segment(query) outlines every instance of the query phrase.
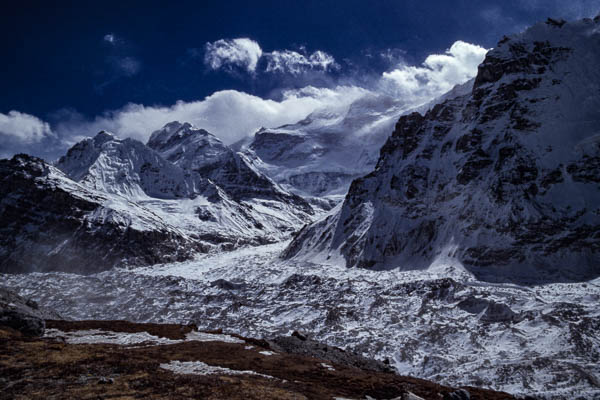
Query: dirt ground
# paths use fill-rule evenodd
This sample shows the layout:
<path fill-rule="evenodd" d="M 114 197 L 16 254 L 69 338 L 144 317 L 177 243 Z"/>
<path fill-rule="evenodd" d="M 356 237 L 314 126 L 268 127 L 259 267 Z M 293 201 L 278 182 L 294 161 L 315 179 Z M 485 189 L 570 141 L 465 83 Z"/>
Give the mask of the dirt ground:
<path fill-rule="evenodd" d="M 425 399 L 441 400 L 456 389 L 438 385 L 428 381 L 388 373 L 367 371 L 314 358 L 278 352 L 272 355 L 260 354 L 270 346 L 266 341 L 246 338 L 246 343 L 207 342 L 191 341 L 165 345 L 133 346 L 98 344 L 69 344 L 58 338 L 28 338 L 15 331 L 0 327 L 0 399 L 269 399 L 332 399 L 338 397 L 353 399 L 364 399 L 369 396 L 375 399 L 390 399 L 405 396 L 408 391 Z M 181 325 L 137 324 L 121 321 L 47 321 L 47 327 L 67 331 L 97 329 L 118 332 L 147 332 L 155 336 L 182 340 L 194 327 Z M 159 364 L 174 361 L 201 361 L 209 365 L 237 370 L 252 371 L 271 377 L 250 374 L 234 375 L 217 374 L 211 375 L 189 375 L 177 374 L 161 368 Z M 467 387 L 472 399 L 500 400 L 514 398 L 508 394 Z M 330 364 L 333 368 L 324 368 L 323 363 Z"/>

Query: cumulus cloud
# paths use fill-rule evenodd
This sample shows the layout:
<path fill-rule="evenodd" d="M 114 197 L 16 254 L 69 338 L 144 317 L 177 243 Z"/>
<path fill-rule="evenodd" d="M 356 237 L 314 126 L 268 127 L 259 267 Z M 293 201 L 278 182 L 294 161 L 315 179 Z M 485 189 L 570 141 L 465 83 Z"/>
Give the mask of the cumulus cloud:
<path fill-rule="evenodd" d="M 0 158 L 4 158 L 20 152 L 30 152 L 42 143 L 56 138 L 49 124 L 32 115 L 13 110 L 6 114 L 0 113 Z"/>
<path fill-rule="evenodd" d="M 174 120 L 190 122 L 211 132 L 229 144 L 251 135 L 262 126 L 273 127 L 299 121 L 315 110 L 324 107 L 348 104 L 366 93 L 365 89 L 354 87 L 339 87 L 331 89 L 308 87 L 298 90 L 285 91 L 281 100 L 269 100 L 234 90 L 218 91 L 201 101 L 187 102 L 180 101 L 169 107 L 155 107 L 138 104 L 130 104 L 119 110 L 108 112 L 90 121 L 68 121 L 57 126 L 57 130 L 65 137 L 76 137 L 82 135 L 92 135 L 103 129 L 116 133 L 119 137 L 131 137 L 145 142 L 153 131 Z"/>
<path fill-rule="evenodd" d="M 356 80 L 348 79 L 346 85 L 331 85 L 328 89 L 309 86 L 299 89 L 283 91 L 277 100 L 264 98 L 233 90 L 218 91 L 202 100 L 187 102 L 180 101 L 170 106 L 149 106 L 141 104 L 129 104 L 121 109 L 108 111 L 92 119 L 86 118 L 73 110 L 63 110 L 52 118 L 58 122 L 51 125 L 33 116 L 13 111 L 6 115 L 0 114 L 0 136 L 1 141 L 0 155 L 23 151 L 53 159 L 63 154 L 66 148 L 85 137 L 94 135 L 101 130 L 108 130 L 123 138 L 130 137 L 145 142 L 153 131 L 174 120 L 190 122 L 213 133 L 228 145 L 253 134 L 261 127 L 273 127 L 297 122 L 313 112 L 335 112 L 350 106 L 355 101 L 366 96 L 385 94 L 401 99 L 406 109 L 426 102 L 475 76 L 478 64 L 482 61 L 487 49 L 460 41 L 455 43 L 443 54 L 435 54 L 428 56 L 421 66 L 413 66 L 402 64 L 387 72 L 372 77 L 368 84 L 358 85 Z M 292 75 L 302 68 L 329 69 L 334 61 L 322 52 L 316 52 L 310 57 L 287 51 L 280 51 L 287 56 L 280 58 L 283 70 Z M 46 145 L 44 137 L 53 137 L 52 146 Z M 243 64 L 245 69 L 251 64 Z"/>
<path fill-rule="evenodd" d="M 248 38 L 239 38 L 231 40 L 223 39 L 212 42 L 206 43 L 205 48 L 205 56 L 204 61 L 211 69 L 215 70 L 223 68 L 230 69 L 233 67 L 240 67 L 250 72 L 255 72 L 259 60 L 263 53 L 262 49 L 257 42 Z"/>
<path fill-rule="evenodd" d="M 444 54 L 435 54 L 429 55 L 421 66 L 401 65 L 388 72 L 384 72 L 381 81 L 382 90 L 417 104 L 426 102 L 452 89 L 455 85 L 463 83 L 476 76 L 478 66 L 483 60 L 488 50 L 480 46 L 457 40 Z"/>
<path fill-rule="evenodd" d="M 323 51 L 318 50 L 309 55 L 304 54 L 291 50 L 277 50 L 270 52 L 265 52 L 257 42 L 248 38 L 239 38 L 235 39 L 223 39 L 206 43 L 205 48 L 204 63 L 213 70 L 223 69 L 232 73 L 237 67 L 250 73 L 263 72 L 286 73 L 294 75 L 309 71 L 326 71 L 338 69 L 339 65 L 335 61 L 334 57 Z M 194 57 L 196 49 L 191 49 L 187 51 Z M 259 63 L 262 59 L 267 61 L 259 69 Z"/>
<path fill-rule="evenodd" d="M 10 136 L 17 140 L 26 143 L 33 143 L 38 142 L 45 137 L 53 135 L 49 124 L 32 115 L 12 110 L 7 114 L 0 113 L 0 134 L 6 136 Z"/>
<path fill-rule="evenodd" d="M 308 57 L 295 51 L 287 50 L 281 51 L 274 51 L 265 55 L 267 61 L 266 72 L 277 72 L 284 73 L 299 74 L 308 70 L 317 70 L 324 71 L 338 69 L 339 67 L 332 56 L 325 52 L 318 50 L 314 52 Z"/>

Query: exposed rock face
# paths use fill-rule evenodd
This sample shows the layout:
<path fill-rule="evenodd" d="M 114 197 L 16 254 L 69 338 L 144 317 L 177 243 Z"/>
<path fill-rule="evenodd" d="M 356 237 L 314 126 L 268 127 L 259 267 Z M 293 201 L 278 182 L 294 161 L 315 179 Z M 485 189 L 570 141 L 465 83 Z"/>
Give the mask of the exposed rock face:
<path fill-rule="evenodd" d="M 89 273 L 107 269 L 115 265 L 144 265 L 170 261 L 183 260 L 202 249 L 202 244 L 165 223 L 148 209 L 120 197 L 111 197 L 104 193 L 87 188 L 70 180 L 62 172 L 39 159 L 25 155 L 18 155 L 9 160 L 0 160 L 0 220 L 4 221 L 0 229 L 0 272 L 40 272 L 57 270 L 71 272 Z"/>
<path fill-rule="evenodd" d="M 7 289 L 0 287 L 0 327 L 7 327 L 20 332 L 26 336 L 39 336 L 43 334 L 45 329 L 45 319 L 56 319 L 61 317 L 56 313 L 40 308 L 35 301 L 26 299 Z"/>
<path fill-rule="evenodd" d="M 291 336 L 279 336 L 268 341 L 271 348 L 278 351 L 323 359 L 338 364 L 342 364 L 366 370 L 382 372 L 393 372 L 393 369 L 387 364 L 383 362 L 366 358 L 354 353 L 310 339 L 295 331 Z"/>
<path fill-rule="evenodd" d="M 304 229 L 286 251 L 286 257 L 340 257 L 350 266 L 377 268 L 424 268 L 439 256 L 455 257 L 480 278 L 495 280 L 545 280 L 580 279 L 600 274 L 600 187 L 598 183 L 600 147 L 600 94 L 597 89 L 600 84 L 600 24 L 588 19 L 578 22 L 559 24 L 549 22 L 537 25 L 520 34 L 502 40 L 481 65 L 471 94 L 454 98 L 434 107 L 424 115 L 414 113 L 400 118 L 392 135 L 383 147 L 375 171 L 353 182 L 343 205 L 339 211 Z"/>

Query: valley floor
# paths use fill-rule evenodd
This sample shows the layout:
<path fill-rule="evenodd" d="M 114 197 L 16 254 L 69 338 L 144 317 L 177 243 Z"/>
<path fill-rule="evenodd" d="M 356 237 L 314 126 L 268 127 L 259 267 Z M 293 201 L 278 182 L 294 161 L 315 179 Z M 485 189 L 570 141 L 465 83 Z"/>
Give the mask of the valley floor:
<path fill-rule="evenodd" d="M 4 399 L 93 399 L 106 398 L 129 399 L 277 399 L 405 399 L 463 399 L 466 392 L 472 400 L 508 400 L 514 398 L 508 394 L 473 388 L 456 389 L 409 377 L 402 377 L 389 372 L 374 371 L 274 349 L 265 341 L 212 333 L 199 332 L 188 326 L 160 324 L 137 324 L 121 321 L 48 321 L 46 335 L 42 338 L 27 338 L 10 329 L 0 327 L 0 396 Z"/>
<path fill-rule="evenodd" d="M 223 329 L 228 333 L 267 338 L 299 331 L 313 339 L 389 362 L 400 374 L 414 376 L 453 386 L 469 385 L 554 399 L 600 398 L 600 279 L 581 283 L 562 283 L 526 286 L 480 282 L 459 265 L 448 261 L 439 262 L 425 271 L 373 271 L 344 268 L 340 266 L 282 261 L 278 257 L 287 242 L 241 249 L 233 252 L 200 256 L 193 261 L 161 265 L 131 270 L 114 270 L 88 276 L 59 273 L 14 275 L 0 275 L 0 281 L 25 297 L 29 297 L 71 319 L 122 319 L 136 322 L 195 323 L 202 329 Z"/>

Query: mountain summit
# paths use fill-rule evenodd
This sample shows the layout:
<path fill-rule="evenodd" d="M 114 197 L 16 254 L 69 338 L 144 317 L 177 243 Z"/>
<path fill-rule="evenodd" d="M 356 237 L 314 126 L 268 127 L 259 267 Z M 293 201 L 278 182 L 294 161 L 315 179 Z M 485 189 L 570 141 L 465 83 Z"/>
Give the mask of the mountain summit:
<path fill-rule="evenodd" d="M 303 259 L 336 259 L 348 266 L 385 269 L 390 268 L 418 269 L 427 267 L 438 258 L 456 258 L 481 279 L 523 281 L 578 279 L 600 275 L 600 68 L 600 22 L 599 18 L 566 23 L 550 20 L 532 27 L 521 34 L 503 38 L 481 64 L 471 93 L 448 100 L 434 107 L 424 115 L 415 113 L 401 117 L 392 135 L 383 147 L 375 171 L 353 182 L 342 206 L 334 213 L 304 229 L 287 250 L 285 256 Z"/>

